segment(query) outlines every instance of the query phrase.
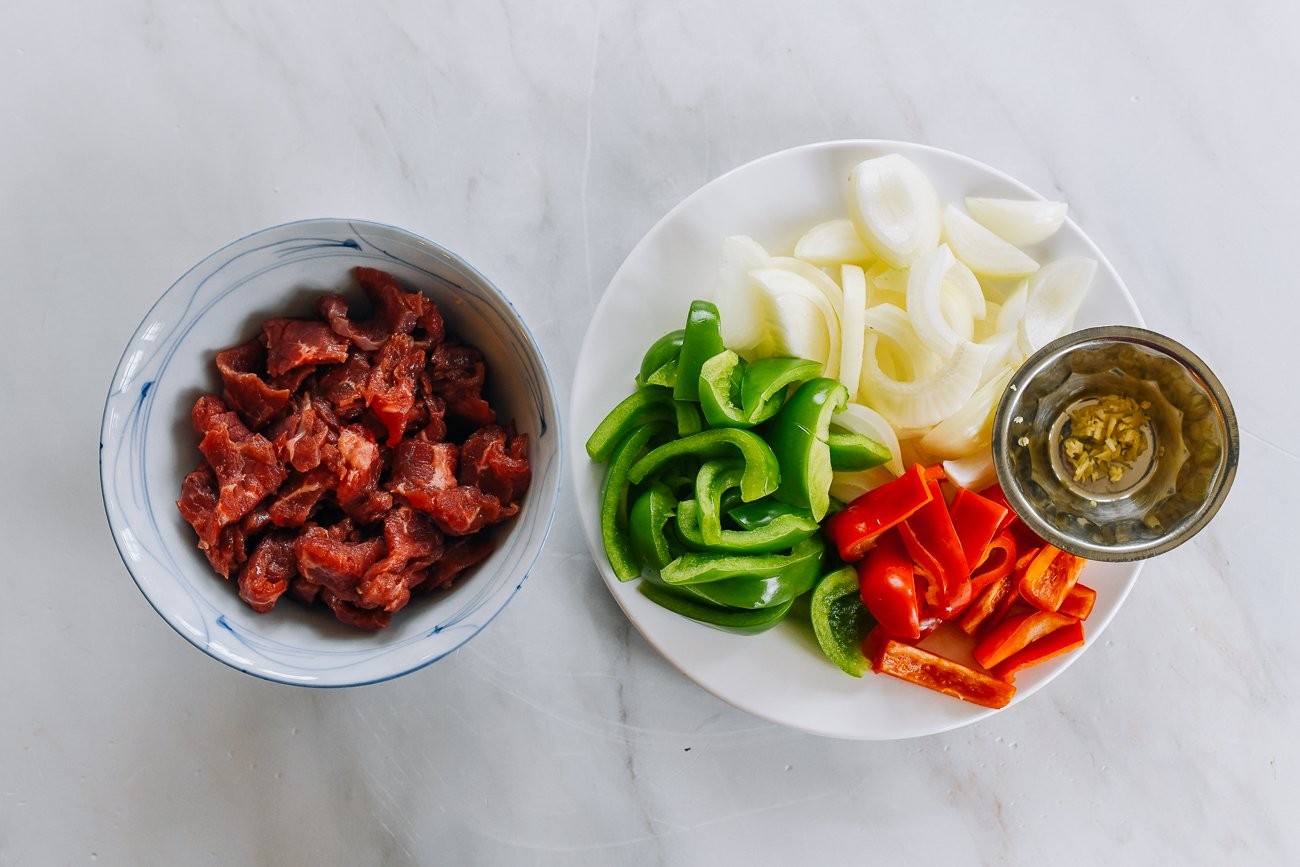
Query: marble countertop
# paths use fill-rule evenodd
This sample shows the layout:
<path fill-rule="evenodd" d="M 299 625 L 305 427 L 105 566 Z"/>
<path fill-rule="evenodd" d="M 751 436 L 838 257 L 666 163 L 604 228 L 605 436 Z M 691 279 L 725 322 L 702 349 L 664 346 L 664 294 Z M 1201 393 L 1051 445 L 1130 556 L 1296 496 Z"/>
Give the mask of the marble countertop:
<path fill-rule="evenodd" d="M 9 8 L 0 40 L 0 246 L 6 316 L 0 319 L 0 540 L 0 864 L 586 864 L 835 863 L 1299 863 L 1300 571 L 1290 550 L 1300 512 L 1300 405 L 1292 378 L 1300 306 L 1295 289 L 1298 111 L 1300 6 L 1251 0 L 1234 3 L 749 3 L 469 2 L 101 4 L 54 0 Z M 258 682 L 193 651 L 149 607 L 120 563 L 100 507 L 95 443 L 105 391 L 123 344 L 150 304 L 184 269 L 229 240 L 266 225 L 313 216 L 358 216 L 403 226 L 461 252 L 505 289 L 536 332 L 566 404 L 581 333 L 610 276 L 640 236 L 672 205 L 710 178 L 761 154 L 809 141 L 864 137 L 909 139 L 968 153 L 1064 200 L 1128 282 L 1149 324 L 1198 350 L 1229 387 L 1243 428 L 1237 486 L 1214 524 L 1188 545 L 1151 563 L 1103 639 L 1062 677 L 1028 701 L 968 729 L 890 744 L 837 742 L 778 728 L 729 707 L 686 680 L 637 635 L 601 585 L 565 492 L 555 528 L 529 583 L 489 630 L 439 664 L 382 686 L 315 692 Z"/>

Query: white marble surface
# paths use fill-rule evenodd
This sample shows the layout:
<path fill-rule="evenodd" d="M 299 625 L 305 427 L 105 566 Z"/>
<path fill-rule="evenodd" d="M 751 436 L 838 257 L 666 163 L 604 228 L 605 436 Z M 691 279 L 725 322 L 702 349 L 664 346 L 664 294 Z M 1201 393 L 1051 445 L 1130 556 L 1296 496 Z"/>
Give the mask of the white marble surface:
<path fill-rule="evenodd" d="M 0 38 L 0 361 L 0 541 L 0 864 L 286 864 L 1115 863 L 1274 864 L 1299 862 L 1300 574 L 1292 551 L 1300 509 L 1300 407 L 1296 387 L 1296 217 L 1300 6 L 1257 0 L 1230 3 L 751 3 L 474 2 L 102 4 L 56 0 L 9 4 Z M 566 496 L 545 554 L 524 590 L 492 627 L 455 655 L 415 675 L 376 687 L 321 693 L 266 684 L 227 669 L 189 647 L 147 606 L 118 560 L 100 508 L 95 445 L 103 396 L 122 345 L 151 302 L 181 271 L 226 241 L 262 226 L 308 216 L 356 216 L 398 224 L 457 249 L 505 288 L 536 331 L 566 401 L 579 338 L 602 289 L 634 242 L 670 206 L 709 178 L 750 158 L 796 143 L 843 137 L 903 137 L 966 152 L 1062 198 L 1128 281 L 1151 325 L 1191 344 L 1228 383 L 1243 427 L 1237 487 L 1215 523 L 1191 544 L 1151 564 L 1103 640 L 1042 694 L 979 725 L 942 736 L 896 743 L 836 743 L 776 728 L 723 705 L 672 670 L 634 633 L 600 584 Z"/>

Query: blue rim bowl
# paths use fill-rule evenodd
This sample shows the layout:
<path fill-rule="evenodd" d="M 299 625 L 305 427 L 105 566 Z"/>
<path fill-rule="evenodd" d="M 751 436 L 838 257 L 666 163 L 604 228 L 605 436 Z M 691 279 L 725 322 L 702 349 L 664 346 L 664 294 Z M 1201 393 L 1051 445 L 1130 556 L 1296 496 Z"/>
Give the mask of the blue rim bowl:
<path fill-rule="evenodd" d="M 314 219 L 267 228 L 233 242 L 196 264 L 153 305 L 127 344 L 108 391 L 100 437 L 100 473 L 105 512 L 122 560 L 149 603 L 181 636 L 208 655 L 236 669 L 267 680 L 303 686 L 340 687 L 380 682 L 410 673 L 451 653 L 488 625 L 518 591 L 540 553 L 554 517 L 562 474 L 562 435 L 552 379 L 534 337 L 504 294 L 465 261 L 437 244 L 396 227 L 354 220 Z M 222 348 L 249 339 L 269 316 L 306 315 L 319 293 L 351 286 L 350 269 L 359 265 L 381 268 L 436 300 L 451 331 L 482 350 L 488 363 L 488 395 L 500 417 L 529 435 L 533 480 L 519 514 L 497 532 L 498 548 L 488 560 L 448 590 L 412 601 L 384 630 L 368 634 L 336 623 L 325 613 L 285 601 L 268 614 L 256 614 L 239 599 L 235 587 L 212 571 L 175 506 L 183 478 L 198 462 L 197 442 L 189 423 L 189 410 L 199 393 L 220 390 L 212 357 Z"/>

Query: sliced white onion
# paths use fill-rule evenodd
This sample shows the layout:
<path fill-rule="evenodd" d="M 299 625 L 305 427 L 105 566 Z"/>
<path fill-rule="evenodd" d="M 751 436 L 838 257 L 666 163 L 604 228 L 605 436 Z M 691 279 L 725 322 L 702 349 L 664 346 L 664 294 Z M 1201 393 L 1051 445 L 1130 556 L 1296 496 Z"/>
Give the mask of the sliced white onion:
<path fill-rule="evenodd" d="M 910 270 L 907 295 L 907 313 L 920 340 L 930 349 L 943 358 L 950 357 L 958 345 L 967 340 L 949 322 L 944 313 L 942 298 L 946 274 L 957 264 L 948 245 L 940 245 L 915 263 Z"/>
<path fill-rule="evenodd" d="M 964 263 L 957 261 L 944 275 L 945 292 L 953 293 L 964 300 L 973 318 L 978 319 L 984 319 L 987 314 L 987 305 L 985 295 L 977 277 Z"/>
<path fill-rule="evenodd" d="M 823 364 L 825 377 L 837 378 L 840 359 L 840 327 L 835 309 L 820 290 L 801 275 L 787 269 L 773 267 L 752 270 L 749 277 L 765 301 L 762 306 L 765 316 L 762 339 L 753 352 L 760 356 L 793 356 L 811 359 Z"/>
<path fill-rule="evenodd" d="M 1017 285 L 1004 300 L 995 319 L 994 331 L 998 332 L 1015 331 L 1023 316 L 1028 296 L 1028 279 L 1020 281 Z"/>
<path fill-rule="evenodd" d="M 762 339 L 764 314 L 761 305 L 761 298 L 755 292 L 748 275 L 750 271 L 771 266 L 771 258 L 765 249 L 748 236 L 732 236 L 723 240 L 721 262 L 715 288 L 715 296 L 719 310 L 723 341 L 727 347 L 739 352 L 745 352 L 757 346 Z"/>
<path fill-rule="evenodd" d="M 894 304 L 902 309 L 906 309 L 906 294 L 909 271 L 905 269 L 897 269 L 883 262 L 876 262 L 866 272 L 868 287 L 868 306 L 886 303 Z"/>
<path fill-rule="evenodd" d="M 836 266 L 845 263 L 866 263 L 874 259 L 874 255 L 862 240 L 851 219 L 837 219 L 818 224 L 803 235 L 795 245 L 793 256 L 814 265 L 824 267 Z"/>
<path fill-rule="evenodd" d="M 823 269 L 795 257 L 776 256 L 771 259 L 772 267 L 783 268 L 804 277 L 810 283 L 821 292 L 834 309 L 838 310 L 842 303 L 842 291 L 836 280 Z"/>
<path fill-rule="evenodd" d="M 1023 277 L 1038 270 L 1038 263 L 1022 251 L 999 237 L 950 204 L 943 210 L 943 236 L 955 256 L 977 274 L 998 278 Z"/>
<path fill-rule="evenodd" d="M 881 466 L 867 470 L 852 472 L 836 472 L 832 474 L 832 480 L 829 490 L 831 496 L 843 503 L 850 503 L 864 494 L 893 480 L 897 477 Z"/>
<path fill-rule="evenodd" d="M 994 412 L 1014 372 L 1011 368 L 1004 368 L 1000 373 L 978 388 L 960 408 L 946 417 L 921 439 L 921 446 L 936 456 L 945 459 L 954 459 L 964 457 L 979 449 L 986 448 L 991 440 L 991 432 Z"/>
<path fill-rule="evenodd" d="M 1014 200 L 994 198 L 967 197 L 965 201 L 967 209 L 974 219 L 1003 239 L 1016 246 L 1026 246 L 1040 243 L 1055 233 L 1065 221 L 1068 205 L 1060 202 L 1035 200 Z"/>
<path fill-rule="evenodd" d="M 976 390 L 987 354 L 987 348 L 968 342 L 960 343 L 938 371 L 932 375 L 909 382 L 902 382 L 884 375 L 877 362 L 875 353 L 878 335 L 868 330 L 865 340 L 861 392 L 867 404 L 878 411 L 897 428 L 918 428 L 936 424 L 964 405 Z"/>
<path fill-rule="evenodd" d="M 860 236 L 878 257 L 895 267 L 907 267 L 938 245 L 941 231 L 940 201 L 928 177 L 912 162 L 895 153 L 861 162 L 849 174 L 848 204 L 851 216 Z"/>
<path fill-rule="evenodd" d="M 883 466 L 894 476 L 902 475 L 904 468 L 901 458 L 898 438 L 892 426 L 883 416 L 871 408 L 856 402 L 850 402 L 843 410 L 832 417 L 832 427 L 837 427 L 849 432 L 869 437 L 889 449 L 892 455 L 891 460 Z"/>
<path fill-rule="evenodd" d="M 1025 310 L 1019 324 L 1020 347 L 1027 356 L 1068 331 L 1086 295 L 1098 264 L 1094 260 L 1081 257 L 1069 257 L 1051 262 L 1031 278 L 1028 284 Z"/>
<path fill-rule="evenodd" d="M 991 301 L 986 301 L 986 314 L 984 318 L 976 321 L 973 338 L 976 342 L 983 342 L 996 333 L 996 321 L 1001 305 Z"/>
<path fill-rule="evenodd" d="M 935 353 L 928 349 L 918 336 L 907 313 L 897 306 L 890 304 L 881 304 L 867 308 L 864 317 L 868 335 L 873 332 L 888 339 L 888 348 L 894 350 L 894 359 L 902 363 L 895 368 L 898 375 L 914 379 L 930 376 L 942 366 L 942 359 Z M 868 351 L 864 342 L 863 363 L 865 367 Z"/>
<path fill-rule="evenodd" d="M 858 392 L 862 362 L 865 326 L 866 294 L 866 279 L 862 268 L 856 265 L 846 264 L 841 267 L 842 305 L 840 312 L 841 338 L 841 357 L 839 380 L 847 389 L 850 396 L 855 396 Z"/>
<path fill-rule="evenodd" d="M 986 447 L 977 450 L 962 458 L 943 462 L 943 467 L 949 479 L 959 487 L 980 491 L 997 481 L 996 471 L 991 449 Z"/>
<path fill-rule="evenodd" d="M 1006 331 L 996 332 L 980 341 L 980 345 L 985 346 L 989 351 L 981 377 L 981 385 L 985 384 L 1007 366 L 1018 367 L 1024 359 L 1024 353 L 1020 350 L 1018 330 L 1014 326 Z"/>
<path fill-rule="evenodd" d="M 931 466 L 938 462 L 938 458 L 927 451 L 920 445 L 920 436 L 914 437 L 900 438 L 900 449 L 905 465 L 910 466 L 914 464 L 919 464 L 923 466 Z"/>

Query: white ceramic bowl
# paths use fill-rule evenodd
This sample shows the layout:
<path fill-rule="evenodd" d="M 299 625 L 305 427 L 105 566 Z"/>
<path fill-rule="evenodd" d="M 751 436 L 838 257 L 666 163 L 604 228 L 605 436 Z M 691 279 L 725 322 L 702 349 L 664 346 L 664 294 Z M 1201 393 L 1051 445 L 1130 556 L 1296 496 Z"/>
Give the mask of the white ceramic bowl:
<path fill-rule="evenodd" d="M 561 477 L 561 426 L 549 373 L 534 339 L 505 296 L 469 264 L 432 242 L 390 226 L 357 221 L 318 219 L 276 226 L 245 237 L 208 256 L 177 281 L 150 310 L 127 345 L 111 385 L 102 422 L 99 465 L 105 509 L 120 554 L 146 599 L 177 632 L 207 654 L 241 671 L 278 682 L 317 687 L 349 686 L 382 681 L 408 673 L 451 653 L 485 627 L 516 593 L 537 557 L 553 519 Z M 200 392 L 221 392 L 213 360 L 216 351 L 245 341 L 271 316 L 308 315 L 318 294 L 351 286 L 350 269 L 359 265 L 383 269 L 437 301 L 451 331 L 482 350 L 488 365 L 487 395 L 501 418 L 529 436 L 533 479 L 518 515 L 498 530 L 498 548 L 489 559 L 447 591 L 414 600 L 383 630 L 368 634 L 337 623 L 326 613 L 286 601 L 267 614 L 255 613 L 238 598 L 235 586 L 216 575 L 196 546 L 195 535 L 174 506 L 184 477 L 198 461 L 197 442 L 189 421 L 190 408 Z"/>

